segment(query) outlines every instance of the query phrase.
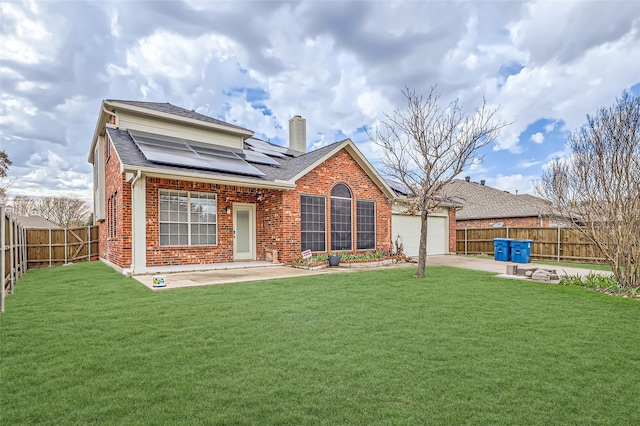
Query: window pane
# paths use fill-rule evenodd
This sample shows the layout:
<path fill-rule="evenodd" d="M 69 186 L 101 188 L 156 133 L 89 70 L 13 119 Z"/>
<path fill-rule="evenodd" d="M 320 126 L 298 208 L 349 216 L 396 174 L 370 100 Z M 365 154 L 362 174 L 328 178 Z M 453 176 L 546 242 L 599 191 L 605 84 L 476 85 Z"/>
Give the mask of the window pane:
<path fill-rule="evenodd" d="M 350 189 L 345 185 L 343 184 L 336 184 L 332 190 L 331 195 L 332 197 L 351 198 L 352 198 Z"/>
<path fill-rule="evenodd" d="M 214 245 L 216 241 L 217 229 L 216 230 L 217 212 L 216 194 L 196 193 L 162 190 L 159 192 L 160 245 Z"/>
<path fill-rule="evenodd" d="M 352 250 L 352 233 L 351 200 L 331 197 L 331 250 Z"/>
<path fill-rule="evenodd" d="M 359 201 L 357 203 L 357 249 L 375 249 L 375 203 L 372 201 Z"/>
<path fill-rule="evenodd" d="M 322 251 L 326 251 L 326 246 L 325 225 L 326 221 L 325 216 L 325 198 L 320 196 L 313 196 L 301 195 L 301 245 L 302 250 Z"/>

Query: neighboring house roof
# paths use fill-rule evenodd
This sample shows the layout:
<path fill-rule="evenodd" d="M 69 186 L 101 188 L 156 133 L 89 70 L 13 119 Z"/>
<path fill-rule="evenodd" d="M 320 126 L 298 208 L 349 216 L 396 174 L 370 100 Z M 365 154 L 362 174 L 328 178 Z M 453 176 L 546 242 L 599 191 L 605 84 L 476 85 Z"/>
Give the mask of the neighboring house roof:
<path fill-rule="evenodd" d="M 478 183 L 455 179 L 449 186 L 447 193 L 449 197 L 462 202 L 465 206 L 457 214 L 456 220 L 491 219 L 525 217 L 537 217 L 551 213 L 550 205 L 540 198 L 532 196 L 516 195 Z"/>
<path fill-rule="evenodd" d="M 387 184 L 393 189 L 397 197 L 407 199 L 411 198 L 411 192 L 408 187 L 404 184 L 400 182 L 394 181 L 389 179 L 385 179 Z M 463 204 L 459 200 L 455 200 L 451 198 L 446 198 L 441 204 L 442 206 L 457 209 L 461 208 Z"/>
<path fill-rule="evenodd" d="M 23 227 L 29 229 L 60 229 L 60 227 L 54 223 L 40 216 L 31 215 L 33 216 L 15 216 L 16 221 Z"/>

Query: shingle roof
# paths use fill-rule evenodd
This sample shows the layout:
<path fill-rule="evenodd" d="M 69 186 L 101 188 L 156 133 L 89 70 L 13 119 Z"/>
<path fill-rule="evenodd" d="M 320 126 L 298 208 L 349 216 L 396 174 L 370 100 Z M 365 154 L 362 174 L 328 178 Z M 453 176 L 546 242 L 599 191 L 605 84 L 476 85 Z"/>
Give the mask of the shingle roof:
<path fill-rule="evenodd" d="M 120 161 L 126 166 L 152 168 L 160 171 L 188 172 L 192 174 L 201 174 L 203 178 L 212 179 L 219 177 L 231 178 L 240 176 L 235 174 L 189 168 L 172 165 L 155 163 L 148 160 L 137 147 L 127 130 L 118 129 L 107 127 L 107 132 L 114 146 Z M 251 164 L 264 173 L 264 177 L 241 176 L 246 179 L 262 183 L 281 181 L 288 181 L 312 165 L 344 141 L 340 141 L 295 157 L 277 158 L 277 161 L 283 166 L 277 167 L 259 164 Z"/>
<path fill-rule="evenodd" d="M 242 127 L 222 121 L 218 119 L 210 117 L 200 113 L 167 103 L 120 100 L 111 99 L 107 99 L 106 102 L 116 102 L 133 106 L 147 109 L 192 119 L 216 124 L 230 127 L 251 132 L 251 131 Z"/>
<path fill-rule="evenodd" d="M 60 227 L 54 223 L 40 216 L 15 216 L 15 218 L 19 224 L 25 228 L 30 229 L 60 229 Z"/>
<path fill-rule="evenodd" d="M 551 213 L 550 206 L 541 199 L 533 196 L 516 195 L 478 183 L 455 179 L 449 186 L 447 193 L 448 197 L 462 202 L 465 206 L 457 214 L 456 218 L 460 220 L 481 219 L 493 219 L 513 217 L 526 217 L 544 215 Z"/>

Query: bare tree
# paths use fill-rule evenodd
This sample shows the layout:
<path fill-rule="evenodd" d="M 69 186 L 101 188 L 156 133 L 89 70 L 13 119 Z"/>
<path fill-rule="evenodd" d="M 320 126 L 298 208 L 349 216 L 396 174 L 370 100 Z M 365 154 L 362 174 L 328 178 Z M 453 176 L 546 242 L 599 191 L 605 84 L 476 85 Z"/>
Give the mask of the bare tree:
<path fill-rule="evenodd" d="M 82 226 L 86 223 L 92 210 L 88 203 L 78 198 L 62 196 L 58 197 L 53 197 L 31 198 L 27 196 L 15 196 L 12 202 L 14 209 L 14 214 L 21 216 L 26 216 L 32 214 L 33 210 L 38 211 L 39 215 L 63 228 Z"/>
<path fill-rule="evenodd" d="M 29 216 L 34 208 L 33 199 L 27 196 L 16 196 L 12 199 L 11 203 L 15 215 L 20 216 Z"/>
<path fill-rule="evenodd" d="M 499 135 L 501 129 L 510 124 L 496 118 L 498 108 L 493 109 L 487 106 L 486 100 L 470 115 L 464 112 L 458 100 L 445 104 L 441 104 L 433 86 L 426 98 L 407 88 L 402 91 L 407 101 L 406 110 L 385 114 L 381 129 L 369 134 L 371 141 L 384 148 L 384 157 L 381 159 L 385 174 L 403 184 L 407 189 L 412 201 L 411 209 L 421 214 L 421 229 L 419 251 L 418 269 L 415 276 L 421 278 L 425 275 L 427 248 L 428 214 L 439 208 L 442 202 L 446 200 L 446 188 L 449 183 L 477 158 L 477 151 L 495 140 Z"/>
<path fill-rule="evenodd" d="M 0 150 L 0 178 L 5 178 L 7 175 L 7 171 L 9 167 L 12 163 L 4 150 Z M 7 192 L 9 188 L 8 186 L 2 186 L 0 189 L 0 202 L 4 202 Z"/>
<path fill-rule="evenodd" d="M 553 202 L 554 206 L 567 219 L 568 225 L 584 236 L 600 249 L 618 282 L 628 289 L 640 289 L 640 97 L 625 93 L 612 107 L 599 109 L 594 116 L 587 115 L 587 123 L 571 135 L 568 142 L 572 152 L 569 157 L 552 161 L 536 187 L 540 195 Z"/>
<path fill-rule="evenodd" d="M 40 211 L 42 216 L 61 227 L 65 228 L 81 226 L 86 222 L 91 210 L 88 203 L 78 198 L 63 196 L 57 197 L 46 197 L 35 200 L 36 209 Z"/>

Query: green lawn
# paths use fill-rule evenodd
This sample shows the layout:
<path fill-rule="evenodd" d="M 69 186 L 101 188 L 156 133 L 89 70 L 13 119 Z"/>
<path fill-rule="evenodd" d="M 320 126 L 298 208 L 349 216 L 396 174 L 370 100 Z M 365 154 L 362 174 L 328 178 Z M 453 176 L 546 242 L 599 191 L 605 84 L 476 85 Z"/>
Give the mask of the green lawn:
<path fill-rule="evenodd" d="M 616 424 L 640 424 L 640 303 L 582 289 L 495 278 L 491 274 L 453 268 L 429 267 L 427 280 L 414 280 L 412 269 L 336 274 L 304 278 L 154 292 L 96 262 L 27 272 L 7 299 L 7 311 L 0 316 L 0 424 L 319 424 Z"/>

